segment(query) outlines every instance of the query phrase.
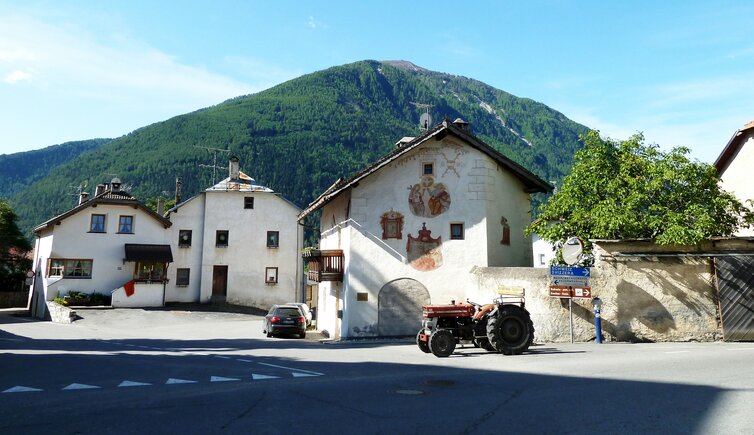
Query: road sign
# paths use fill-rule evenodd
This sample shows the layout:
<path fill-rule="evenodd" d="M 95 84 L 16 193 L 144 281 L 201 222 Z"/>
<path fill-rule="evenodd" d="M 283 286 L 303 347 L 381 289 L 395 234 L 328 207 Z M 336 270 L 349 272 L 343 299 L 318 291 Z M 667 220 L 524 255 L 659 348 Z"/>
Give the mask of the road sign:
<path fill-rule="evenodd" d="M 583 277 L 587 277 L 591 276 L 590 268 L 577 267 L 563 266 L 550 266 L 550 276 L 562 276 Z"/>
<path fill-rule="evenodd" d="M 566 276 L 550 276 L 550 285 L 562 286 L 583 287 L 588 287 L 590 286 L 588 277 Z"/>
<path fill-rule="evenodd" d="M 551 297 L 566 298 L 592 298 L 591 287 L 578 287 L 555 285 L 551 285 L 549 288 L 549 294 Z"/>

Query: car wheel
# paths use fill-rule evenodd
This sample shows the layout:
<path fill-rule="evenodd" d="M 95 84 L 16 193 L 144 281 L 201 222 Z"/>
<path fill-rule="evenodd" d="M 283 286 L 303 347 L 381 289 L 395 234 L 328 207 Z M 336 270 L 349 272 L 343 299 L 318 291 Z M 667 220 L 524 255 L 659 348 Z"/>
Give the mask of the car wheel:
<path fill-rule="evenodd" d="M 306 335 L 306 331 L 304 331 L 299 334 L 300 339 L 305 339 Z"/>

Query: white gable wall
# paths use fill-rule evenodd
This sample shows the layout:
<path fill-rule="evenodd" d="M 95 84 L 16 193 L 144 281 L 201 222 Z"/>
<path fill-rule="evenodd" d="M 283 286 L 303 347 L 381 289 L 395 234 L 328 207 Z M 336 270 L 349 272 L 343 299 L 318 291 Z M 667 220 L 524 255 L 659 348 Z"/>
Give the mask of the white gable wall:
<path fill-rule="evenodd" d="M 168 274 L 169 280 L 166 290 L 166 302 L 196 302 L 200 300 L 200 290 L 202 279 L 202 256 L 204 239 L 203 235 L 204 229 L 205 196 L 201 194 L 195 197 L 180 206 L 178 210 L 170 213 L 171 226 L 168 237 L 173 255 L 174 262 L 170 265 Z M 177 286 L 177 268 L 189 268 L 189 284 L 185 286 Z M 179 238 L 180 230 L 192 230 L 191 247 L 179 247 Z"/>
<path fill-rule="evenodd" d="M 754 134 L 750 128 L 746 133 L 747 137 L 742 139 L 742 143 L 737 154 L 733 156 L 729 165 L 725 170 L 721 177 L 721 184 L 723 189 L 732 193 L 741 201 L 745 203 L 746 200 L 754 200 L 754 182 L 752 182 L 751 169 L 754 165 Z M 749 227 L 738 232 L 735 236 L 754 236 L 754 227 Z"/>
<path fill-rule="evenodd" d="M 484 154 L 474 148 L 447 139 L 442 143 L 433 141 L 423 145 L 359 182 L 357 186 L 339 196 L 324 207 L 321 219 L 321 249 L 344 249 L 345 265 L 343 288 L 340 295 L 343 304 L 342 337 L 375 335 L 378 328 L 379 293 L 385 284 L 397 279 L 415 279 L 428 290 L 432 303 L 448 303 L 453 299 L 460 303 L 475 286 L 469 273 L 473 266 L 504 265 L 510 266 L 531 265 L 531 245 L 522 234 L 524 223 L 528 224 L 529 201 L 520 182 L 506 171 L 497 170 L 497 164 Z M 421 182 L 424 163 L 433 163 L 435 187 L 441 183 L 450 196 L 450 205 L 444 213 L 432 217 L 415 215 L 409 203 L 409 194 L 412 187 Z M 441 237 L 442 265 L 434 270 L 419 271 L 408 263 L 407 244 L 409 234 L 415 238 L 424 223 L 432 238 Z M 336 283 L 321 283 L 320 288 L 320 318 L 318 326 L 331 332 L 335 322 L 332 318 L 337 309 Z M 404 219 L 402 239 L 383 239 L 380 217 L 391 209 L 402 214 Z M 499 218 L 505 214 L 511 222 L 511 246 L 500 247 L 501 227 Z M 466 232 L 463 240 L 450 240 L 450 223 L 463 223 Z M 357 301 L 358 293 L 366 294 L 366 301 Z"/>
<path fill-rule="evenodd" d="M 96 207 L 88 207 L 62 220 L 60 225 L 55 225 L 50 229 L 44 229 L 40 235 L 38 250 L 35 254 L 34 263 L 38 273 L 36 287 L 42 286 L 47 301 L 53 300 L 59 292 L 62 297 L 71 290 L 89 293 L 95 292 L 108 295 L 114 290 L 133 279 L 135 266 L 134 262 L 124 263 L 125 244 L 164 244 L 166 233 L 162 224 L 142 210 L 131 206 L 100 204 Z M 92 259 L 92 278 L 71 278 L 47 277 L 48 258 L 83 259 Z M 91 214 L 105 214 L 106 233 L 89 233 Z M 133 234 L 117 234 L 119 218 L 123 215 L 134 216 L 133 225 Z"/>

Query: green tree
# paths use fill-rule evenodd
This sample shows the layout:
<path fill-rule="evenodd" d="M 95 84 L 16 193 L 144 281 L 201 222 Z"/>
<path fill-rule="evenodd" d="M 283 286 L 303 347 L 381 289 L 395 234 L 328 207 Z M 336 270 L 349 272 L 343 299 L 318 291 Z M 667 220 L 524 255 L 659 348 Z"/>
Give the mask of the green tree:
<path fill-rule="evenodd" d="M 18 290 L 22 288 L 25 276 L 25 272 L 31 268 L 31 260 L 27 259 L 27 255 L 31 250 L 31 245 L 17 226 L 17 217 L 7 201 L 0 199 L 0 291 L 7 291 Z"/>
<path fill-rule="evenodd" d="M 645 145 L 643 135 L 636 134 L 624 142 L 601 138 L 598 132 L 592 131 L 581 138 L 585 147 L 575 154 L 572 172 L 564 178 L 561 188 L 539 209 L 538 219 L 527 228 L 527 234 L 536 233 L 543 239 L 557 243 L 574 234 L 582 239 L 651 239 L 660 244 L 675 244 L 694 245 L 711 236 L 729 236 L 743 226 L 754 222 L 754 213 L 733 196 L 719 187 L 716 169 L 711 165 L 687 159 L 688 149 L 683 147 L 675 148 L 667 153 L 660 151 L 656 145 Z"/>

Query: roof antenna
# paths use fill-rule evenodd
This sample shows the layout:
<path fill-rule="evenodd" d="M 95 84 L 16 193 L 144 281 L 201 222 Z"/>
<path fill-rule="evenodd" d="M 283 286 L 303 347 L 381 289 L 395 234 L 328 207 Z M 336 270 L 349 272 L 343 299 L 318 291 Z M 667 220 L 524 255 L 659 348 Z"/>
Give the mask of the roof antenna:
<path fill-rule="evenodd" d="M 208 147 L 196 146 L 195 144 L 194 148 L 204 149 L 208 151 L 213 153 L 213 164 L 211 165 L 199 164 L 200 167 L 211 168 L 213 169 L 212 187 L 216 184 L 216 169 L 222 169 L 225 167 L 217 167 L 217 156 L 219 152 L 230 153 L 230 151 L 225 149 L 221 149 Z"/>
<path fill-rule="evenodd" d="M 419 103 L 413 102 L 409 103 L 420 109 L 425 109 L 425 113 L 420 116 L 420 131 L 424 132 L 428 131 L 432 123 L 432 118 L 429 112 L 429 108 L 434 107 L 430 104 Z"/>

